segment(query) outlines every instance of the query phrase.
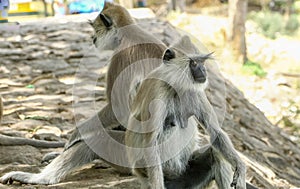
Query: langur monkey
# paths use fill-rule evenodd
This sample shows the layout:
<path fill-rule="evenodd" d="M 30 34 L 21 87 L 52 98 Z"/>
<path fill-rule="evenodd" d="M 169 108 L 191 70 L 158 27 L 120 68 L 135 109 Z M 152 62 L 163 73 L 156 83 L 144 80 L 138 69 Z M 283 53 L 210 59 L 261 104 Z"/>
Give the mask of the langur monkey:
<path fill-rule="evenodd" d="M 99 158 L 98 154 L 94 153 L 92 149 L 85 143 L 85 139 L 90 139 L 100 137 L 93 131 L 99 127 L 112 128 L 119 125 L 119 122 L 126 122 L 129 116 L 130 110 L 122 103 L 127 103 L 126 97 L 134 97 L 135 84 L 146 77 L 146 75 L 159 66 L 162 62 L 157 61 L 158 57 L 160 60 L 166 49 L 165 45 L 147 32 L 137 26 L 125 8 L 115 4 L 106 3 L 103 11 L 91 24 L 95 31 L 93 42 L 98 49 L 115 50 L 109 66 L 107 77 L 107 94 L 108 104 L 94 116 L 81 124 L 74 130 L 74 132 L 65 148 L 64 152 L 57 157 L 39 173 L 13 172 L 8 173 L 0 178 L 0 182 L 5 183 L 10 183 L 14 181 L 18 181 L 22 183 L 37 184 L 52 184 L 57 183 L 74 168 L 85 164 Z M 210 181 L 217 177 L 219 165 L 219 159 L 212 155 L 210 148 L 202 154 L 195 153 L 193 161 L 189 161 L 189 166 L 183 174 L 176 178 L 170 178 L 166 177 L 165 181 L 167 188 L 192 188 L 184 186 L 194 186 L 190 184 L 201 183 L 208 180 Z M 112 103 L 111 94 L 113 90 L 117 90 L 115 94 L 119 94 L 120 98 L 114 102 L 119 102 L 118 107 L 123 110 L 124 115 L 123 120 L 118 121 L 112 109 Z M 124 86 L 120 88 L 113 88 L 114 83 L 120 72 L 129 66 L 131 64 L 128 75 L 132 76 L 123 81 Z M 117 141 L 124 144 L 124 132 L 120 131 L 110 131 L 107 132 Z M 131 169 L 122 168 L 122 167 L 111 165 L 122 172 L 130 173 Z M 135 65 L 134 63 L 140 60 L 146 60 L 143 64 Z M 105 146 L 108 149 L 112 148 L 110 143 Z M 203 164 L 203 160 L 208 160 L 209 162 Z M 80 132 L 80 128 L 87 128 Z M 155 61 L 151 61 L 151 59 L 156 59 Z M 172 124 L 172 118 L 169 123 Z"/>
<path fill-rule="evenodd" d="M 208 100 L 204 91 L 207 81 L 206 69 L 204 64 L 211 54 L 204 55 L 198 54 L 186 54 L 173 48 L 167 49 L 163 57 L 163 64 L 151 72 L 141 83 L 133 102 L 125 137 L 125 143 L 128 147 L 128 159 L 132 164 L 134 173 L 138 176 L 143 188 L 161 189 L 165 188 L 164 177 L 168 179 L 176 178 L 184 173 L 191 157 L 196 155 L 201 156 L 203 152 L 210 153 L 206 150 L 200 150 L 198 144 L 199 144 L 197 123 L 190 118 L 194 117 L 203 126 L 210 136 L 211 152 L 217 160 L 219 167 L 209 168 L 218 170 L 204 179 L 202 175 L 196 175 L 203 180 L 196 188 L 205 188 L 210 182 L 209 177 L 214 177 L 219 188 L 228 189 L 232 187 L 236 189 L 246 189 L 246 167 L 238 155 L 226 133 L 220 127 L 215 114 Z M 228 167 L 228 163 L 230 164 L 234 174 Z M 202 164 L 208 164 L 204 160 Z"/>
<path fill-rule="evenodd" d="M 99 155 L 94 152 L 86 142 L 101 138 L 95 131 L 102 127 L 107 128 L 113 128 L 122 125 L 126 126 L 130 111 L 128 102 L 129 90 L 130 86 L 136 81 L 135 77 L 143 79 L 148 73 L 161 64 L 157 59 L 161 59 L 166 47 L 162 42 L 138 26 L 132 18 L 126 9 L 116 4 L 106 3 L 103 10 L 91 24 L 94 29 L 95 33 L 93 37 L 93 42 L 99 50 L 114 50 L 109 66 L 107 74 L 107 105 L 91 118 L 77 126 L 68 142 L 65 146 L 64 152 L 57 157 L 39 173 L 11 172 L 4 175 L 0 178 L 0 182 L 5 183 L 10 183 L 14 181 L 18 181 L 22 183 L 37 184 L 52 184 L 57 183 L 68 173 L 74 168 L 85 164 L 99 158 Z M 112 131 L 107 132 L 117 141 L 124 143 L 124 132 Z M 130 169 L 121 168 L 118 166 L 111 165 L 123 172 L 131 172 Z M 109 151 L 111 144 L 101 145 L 105 150 Z M 118 115 L 115 115 L 113 108 L 112 103 L 121 111 L 117 111 Z M 123 81 L 118 87 L 114 87 L 118 77 L 118 81 Z M 119 74 L 126 68 L 125 74 Z M 134 63 L 141 61 L 138 65 Z"/>

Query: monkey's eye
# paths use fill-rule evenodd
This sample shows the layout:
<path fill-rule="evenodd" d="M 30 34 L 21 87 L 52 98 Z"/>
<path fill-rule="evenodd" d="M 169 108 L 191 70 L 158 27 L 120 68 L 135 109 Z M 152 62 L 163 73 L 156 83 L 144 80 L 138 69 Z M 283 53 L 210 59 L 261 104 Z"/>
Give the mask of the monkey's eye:
<path fill-rule="evenodd" d="M 197 66 L 197 62 L 192 59 L 190 59 L 190 64 L 193 66 Z"/>

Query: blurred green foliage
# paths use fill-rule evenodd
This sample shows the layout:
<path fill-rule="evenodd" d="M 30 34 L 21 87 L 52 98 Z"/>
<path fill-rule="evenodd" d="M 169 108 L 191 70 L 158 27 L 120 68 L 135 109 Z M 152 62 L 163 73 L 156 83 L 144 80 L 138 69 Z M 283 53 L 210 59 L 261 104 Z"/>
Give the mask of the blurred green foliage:
<path fill-rule="evenodd" d="M 257 23 L 257 24 L 261 30 L 262 34 L 269 38 L 274 39 L 280 34 L 291 35 L 297 31 L 300 25 L 299 22 L 297 15 L 291 15 L 287 21 L 285 19 L 283 15 L 277 12 L 266 11 L 262 11 L 260 12 L 252 12 L 250 13 L 248 18 L 252 20 Z"/>
<path fill-rule="evenodd" d="M 286 23 L 285 28 L 286 35 L 287 34 L 292 34 L 296 31 L 297 31 L 300 25 L 299 22 L 297 15 L 291 15 Z"/>
<path fill-rule="evenodd" d="M 257 75 L 255 76 L 264 77 L 267 75 L 267 72 L 264 71 L 260 64 L 257 63 L 249 60 L 243 64 L 242 68 L 242 72 L 246 74 Z"/>

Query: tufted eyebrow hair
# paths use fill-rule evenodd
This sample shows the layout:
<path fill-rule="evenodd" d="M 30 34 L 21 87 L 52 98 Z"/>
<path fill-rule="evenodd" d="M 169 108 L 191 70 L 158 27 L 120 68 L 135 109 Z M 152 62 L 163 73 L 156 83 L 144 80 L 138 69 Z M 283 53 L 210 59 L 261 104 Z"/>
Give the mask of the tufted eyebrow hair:
<path fill-rule="evenodd" d="M 204 54 L 200 55 L 198 54 L 190 56 L 189 57 L 189 58 L 195 61 L 204 61 L 208 59 L 213 59 L 212 54 L 215 52 L 211 52 L 211 53 L 206 54 L 202 55 Z"/>

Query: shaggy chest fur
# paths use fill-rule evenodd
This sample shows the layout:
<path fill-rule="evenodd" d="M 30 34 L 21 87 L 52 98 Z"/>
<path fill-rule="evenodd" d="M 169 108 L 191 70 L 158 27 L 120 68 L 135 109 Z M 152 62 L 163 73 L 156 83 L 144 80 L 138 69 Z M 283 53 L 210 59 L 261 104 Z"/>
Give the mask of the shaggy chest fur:
<path fill-rule="evenodd" d="M 189 126 L 185 128 L 179 127 L 179 126 L 168 129 L 164 131 L 163 137 L 158 138 L 159 143 L 170 142 L 167 140 L 171 140 L 172 145 L 168 145 L 168 147 L 162 150 L 161 157 L 167 156 L 172 157 L 168 160 L 162 164 L 163 171 L 166 178 L 173 178 L 177 177 L 183 173 L 193 152 L 198 148 L 198 142 L 199 142 L 197 125 L 193 122 L 189 120 Z"/>

